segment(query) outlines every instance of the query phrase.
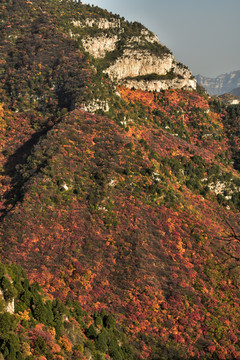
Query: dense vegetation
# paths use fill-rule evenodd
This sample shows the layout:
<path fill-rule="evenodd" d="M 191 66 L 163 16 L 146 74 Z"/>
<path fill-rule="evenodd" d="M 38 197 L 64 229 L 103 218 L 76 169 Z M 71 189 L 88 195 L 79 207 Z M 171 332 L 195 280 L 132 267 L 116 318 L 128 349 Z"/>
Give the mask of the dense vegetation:
<path fill-rule="evenodd" d="M 40 286 L 36 283 L 30 284 L 25 272 L 19 266 L 11 264 L 6 265 L 0 264 L 0 288 L 1 292 L 0 301 L 0 349 L 4 359 L 8 360 L 21 359 L 26 359 L 30 360 L 39 359 L 88 359 L 89 357 L 100 360 L 111 357 L 113 359 L 132 359 L 137 357 L 122 330 L 117 329 L 114 317 L 104 311 L 95 312 L 91 317 L 87 312 L 83 311 L 79 303 L 68 298 L 64 305 L 58 298 L 54 299 L 48 299 L 44 296 Z M 10 303 L 13 308 L 8 308 Z"/>
<path fill-rule="evenodd" d="M 239 237 L 240 184 L 239 171 L 239 106 L 226 106 L 201 91 L 169 90 L 154 93 L 115 86 L 102 70 L 118 57 L 128 43 L 126 39 L 142 36 L 142 24 L 126 22 L 121 18 L 97 7 L 87 6 L 75 1 L 49 1 L 1 0 L 0 125 L 0 179 L 1 247 L 0 286 L 2 290 L 0 316 L 0 351 L 5 360 L 24 359 L 145 359 L 155 360 L 184 359 L 240 359 L 240 294 L 239 271 L 240 248 Z M 101 59 L 95 59 L 83 50 L 82 37 L 93 36 L 102 32 L 109 36 L 120 33 L 117 49 Z M 109 104 L 95 109 L 94 115 L 82 109 L 95 100 Z M 146 43 L 146 49 L 160 56 L 168 51 L 164 46 L 156 48 Z M 103 19 L 118 25 L 102 29 L 97 24 Z M 5 307 L 14 300 L 15 306 L 14 313 L 9 313 Z"/>
<path fill-rule="evenodd" d="M 171 80 L 177 77 L 177 75 L 172 72 L 170 72 L 165 75 L 151 74 L 144 75 L 135 77 L 129 77 L 125 79 L 128 80 L 135 80 L 139 81 L 144 80 L 148 81 L 155 80 Z"/>
<path fill-rule="evenodd" d="M 240 105 L 234 105 L 226 107 L 227 113 L 225 117 L 224 125 L 226 129 L 228 137 L 230 141 L 230 144 L 232 152 L 233 165 L 235 169 L 240 170 L 240 149 L 239 145 L 240 131 Z"/>

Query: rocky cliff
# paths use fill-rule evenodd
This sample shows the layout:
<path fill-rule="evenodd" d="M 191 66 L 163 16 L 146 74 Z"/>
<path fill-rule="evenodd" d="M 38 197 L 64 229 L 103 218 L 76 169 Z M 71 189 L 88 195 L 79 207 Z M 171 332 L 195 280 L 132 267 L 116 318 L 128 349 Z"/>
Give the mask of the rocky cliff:
<path fill-rule="evenodd" d="M 112 28 L 119 28 L 121 24 L 121 23 L 120 19 L 112 18 L 88 18 L 84 20 L 73 20 L 73 25 L 76 27 L 96 27 L 99 29 L 104 29 L 104 30 Z"/>
<path fill-rule="evenodd" d="M 203 86 L 210 95 L 220 95 L 225 93 L 229 93 L 234 89 L 238 87 L 240 87 L 240 70 L 238 71 L 233 72 L 226 74 L 222 74 L 215 78 L 210 78 L 199 75 L 196 76 L 196 79 L 199 84 L 199 85 Z"/>
<path fill-rule="evenodd" d="M 134 77 L 148 75 L 154 73 L 160 75 L 164 75 L 168 73 L 171 69 L 173 64 L 173 56 L 169 54 L 159 57 L 154 55 L 150 52 L 146 50 L 142 50 L 126 49 L 121 57 L 117 58 L 117 59 L 106 71 L 109 75 L 111 79 L 121 80 L 130 77 Z"/>
<path fill-rule="evenodd" d="M 6 312 L 10 312 L 8 313 L 13 314 L 15 310 L 15 302 L 14 298 L 12 298 L 7 301 L 5 301 L 4 297 L 4 293 L 0 288 L 0 301 L 2 301 L 4 305 L 3 307 L 3 311 Z"/>
<path fill-rule="evenodd" d="M 138 89 L 145 91 L 157 91 L 172 89 L 180 89 L 191 90 L 196 89 L 196 83 L 195 79 L 181 78 L 176 77 L 175 79 L 169 80 L 133 80 L 135 79 L 123 81 L 123 83 L 126 87 Z"/>
<path fill-rule="evenodd" d="M 82 42 L 84 49 L 96 58 L 103 58 L 105 57 L 107 52 L 111 52 L 115 50 L 116 48 L 116 44 L 118 40 L 118 36 L 116 35 L 109 37 L 107 35 L 104 35 L 95 37 L 88 36 L 82 39 Z"/>
<path fill-rule="evenodd" d="M 106 71 L 111 79 L 122 83 L 126 86 L 132 88 L 132 87 L 143 90 L 152 91 L 158 91 L 172 88 L 177 89 L 181 88 L 196 89 L 196 82 L 191 73 L 186 67 L 178 63 L 171 54 L 165 54 L 162 56 L 157 56 L 146 50 L 134 50 L 130 48 L 124 51 L 123 55 L 119 58 Z"/>
<path fill-rule="evenodd" d="M 98 19 L 85 19 L 84 21 L 76 20 L 73 21 L 75 36 L 79 36 L 76 31 L 85 29 L 85 33 L 82 37 L 82 45 L 85 51 L 98 60 L 100 58 L 105 65 L 104 73 L 108 75 L 111 80 L 119 84 L 123 84 L 128 87 L 132 87 L 143 90 L 154 91 L 166 90 L 171 88 L 178 89 L 184 88 L 189 89 L 196 89 L 196 81 L 187 67 L 177 62 L 169 50 L 159 42 L 158 38 L 150 31 L 140 24 L 136 24 L 133 32 L 129 32 L 129 24 L 121 19 L 110 19 L 100 18 Z"/>

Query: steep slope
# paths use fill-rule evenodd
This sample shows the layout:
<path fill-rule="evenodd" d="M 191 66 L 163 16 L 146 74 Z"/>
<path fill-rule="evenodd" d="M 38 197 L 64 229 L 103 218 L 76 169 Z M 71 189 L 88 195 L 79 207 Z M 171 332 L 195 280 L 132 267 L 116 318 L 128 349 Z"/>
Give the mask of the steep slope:
<path fill-rule="evenodd" d="M 203 86 L 210 95 L 220 95 L 225 93 L 229 93 L 234 89 L 240 86 L 240 70 L 238 71 L 232 72 L 228 74 L 222 74 L 218 76 L 215 78 L 210 78 L 199 75 L 196 76 L 196 79 L 199 85 Z"/>
<path fill-rule="evenodd" d="M 177 89 L 149 92 L 141 89 L 141 83 L 148 84 L 161 80 L 173 85 L 177 69 L 182 69 L 182 80 L 190 79 L 190 72 L 184 79 L 186 68 L 178 65 L 168 50 L 158 43 L 155 37 L 141 25 L 129 23 L 101 9 L 70 1 L 61 1 L 61 10 L 57 0 L 28 2 L 22 1 L 1 2 L 3 39 L 1 45 L 1 125 L 1 258 L 23 265 L 31 281 L 38 281 L 48 296 L 60 298 L 63 302 L 77 300 L 88 314 L 105 310 L 115 314 L 117 326 L 124 326 L 131 342 L 139 350 L 134 358 L 149 359 L 240 359 L 239 332 L 239 214 L 240 205 L 239 152 L 239 107 L 227 107 L 205 95 L 193 90 Z M 106 341 L 105 351 L 100 354 L 87 343 L 93 359 L 125 359 L 121 335 L 115 342 L 115 353 L 111 352 L 110 339 Z M 131 74 L 123 73 L 126 53 L 130 51 Z M 90 337 L 97 347 L 98 329 L 91 328 Z M 72 357 L 63 348 L 59 353 L 64 360 Z M 161 62 L 167 58 L 171 63 L 169 69 Z M 102 48 L 95 49 L 101 35 Z M 42 359 L 39 354 L 34 354 L 36 359 Z M 153 70 L 156 57 L 159 62 Z"/>

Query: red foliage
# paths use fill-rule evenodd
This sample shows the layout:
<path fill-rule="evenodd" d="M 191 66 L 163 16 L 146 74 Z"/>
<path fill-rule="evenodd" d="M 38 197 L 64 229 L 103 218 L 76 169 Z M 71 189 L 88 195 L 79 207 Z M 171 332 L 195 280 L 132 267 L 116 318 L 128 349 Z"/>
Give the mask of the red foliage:
<path fill-rule="evenodd" d="M 112 120 L 75 110 L 71 115 L 52 128 L 47 135 L 36 147 L 22 171 L 25 177 L 22 200 L 12 206 L 12 211 L 4 217 L 2 231 L 3 255 L 23 265 L 32 280 L 40 283 L 48 294 L 57 296 L 64 300 L 69 296 L 79 300 L 84 309 L 91 310 L 109 309 L 117 314 L 118 321 L 125 324 L 132 338 L 138 342 L 143 333 L 158 342 L 170 345 L 172 341 L 183 349 L 189 357 L 203 358 L 212 353 L 223 359 L 226 354 L 239 339 L 239 287 L 223 267 L 216 234 L 224 234 L 227 225 L 222 222 L 222 211 L 211 197 L 206 199 L 181 185 L 171 172 L 167 175 L 163 165 L 160 172 L 159 163 L 161 158 L 177 158 L 183 155 L 191 160 L 193 149 L 209 163 L 213 161 L 216 154 L 211 152 L 211 142 L 206 142 L 197 148 L 193 130 L 191 144 L 157 127 L 151 122 L 132 124 L 128 132 Z M 197 94 L 180 91 L 168 91 L 163 97 L 170 100 L 165 107 L 159 105 L 161 94 L 154 101 L 154 94 L 120 88 L 122 96 L 130 102 L 139 101 L 149 109 L 150 119 L 154 110 L 160 109 L 166 114 L 181 105 L 185 112 L 184 119 L 190 134 L 192 118 L 188 112 L 193 103 L 203 110 L 208 110 L 208 103 Z M 33 344 L 39 336 L 43 337 L 52 352 L 58 353 L 58 348 L 52 335 L 41 326 L 28 331 Z M 142 356 L 147 358 L 151 350 L 151 345 L 142 344 Z M 144 147 L 146 143 L 158 155 L 153 159 Z M 211 113 L 211 121 L 221 124 L 219 116 Z M 67 352 L 72 347 L 62 339 L 61 344 Z M 154 181 L 155 168 L 162 177 L 160 181 Z M 23 142 L 31 132 L 30 127 L 23 137 Z M 229 210 L 229 217 L 237 218 L 233 211 Z M 154 183 L 157 195 L 151 193 Z M 230 351 L 237 356 L 239 348 Z M 224 339 L 224 346 L 219 339 Z M 10 179 L 7 186 L 10 190 Z M 176 120 L 172 114 L 172 122 Z"/>

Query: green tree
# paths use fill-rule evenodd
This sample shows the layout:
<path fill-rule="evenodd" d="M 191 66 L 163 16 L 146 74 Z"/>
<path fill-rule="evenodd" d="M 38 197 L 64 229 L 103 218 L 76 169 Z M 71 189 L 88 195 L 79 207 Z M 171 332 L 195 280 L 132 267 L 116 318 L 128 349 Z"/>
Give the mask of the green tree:
<path fill-rule="evenodd" d="M 104 353 L 106 353 L 108 349 L 107 343 L 108 341 L 108 331 L 107 333 L 106 329 L 103 329 L 101 333 L 98 336 L 96 340 L 96 346 L 98 350 Z"/>
<path fill-rule="evenodd" d="M 18 358 L 20 358 L 16 355 L 20 352 L 20 345 L 19 338 L 13 333 L 7 334 L 6 332 L 0 339 L 0 350 L 6 360 L 14 360 Z"/>
<path fill-rule="evenodd" d="M 96 339 L 98 335 L 96 327 L 92 324 L 91 324 L 88 329 L 87 328 L 86 334 L 89 339 Z"/>
<path fill-rule="evenodd" d="M 112 328 L 115 327 L 115 319 L 113 315 L 111 314 L 112 315 L 105 316 L 103 320 L 104 326 L 108 328 Z"/>
<path fill-rule="evenodd" d="M 36 341 L 35 344 L 35 349 L 34 347 L 36 354 L 41 354 L 43 355 L 47 353 L 48 349 L 47 350 L 47 345 L 43 337 L 41 336 L 39 336 Z"/>
<path fill-rule="evenodd" d="M 15 317 L 7 312 L 0 314 L 0 336 L 2 333 L 2 335 L 6 334 L 11 331 L 14 330 L 16 323 Z"/>

